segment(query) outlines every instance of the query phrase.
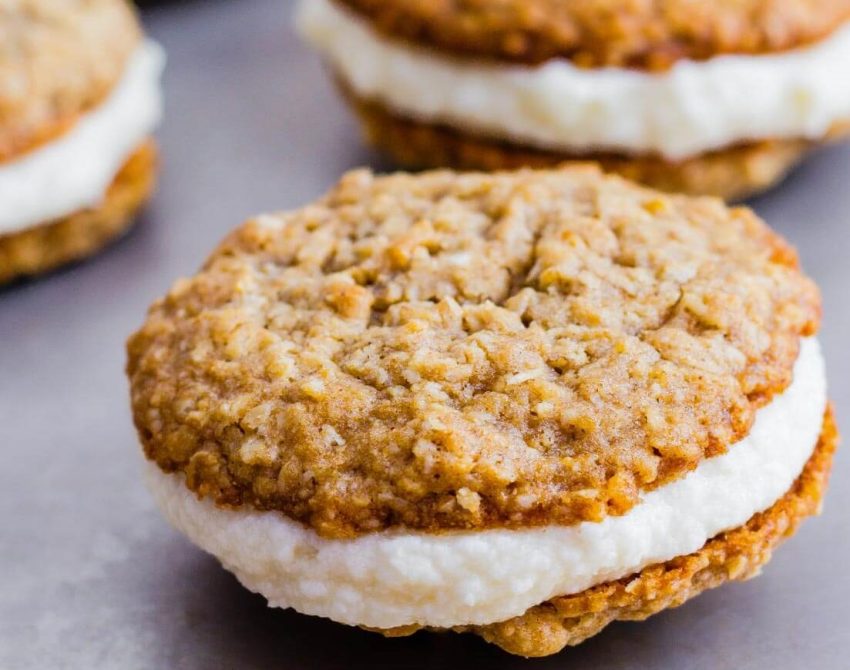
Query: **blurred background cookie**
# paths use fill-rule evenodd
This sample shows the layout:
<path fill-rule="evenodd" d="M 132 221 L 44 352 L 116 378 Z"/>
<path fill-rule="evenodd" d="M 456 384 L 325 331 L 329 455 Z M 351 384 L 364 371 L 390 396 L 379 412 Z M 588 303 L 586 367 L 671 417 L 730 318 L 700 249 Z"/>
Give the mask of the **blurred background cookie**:
<path fill-rule="evenodd" d="M 399 636 L 426 628 L 472 631 L 516 654 L 541 657 L 588 638 L 615 619 L 641 619 L 729 580 L 754 576 L 776 546 L 821 505 L 837 435 L 827 401 L 824 364 L 817 339 L 821 309 L 818 289 L 800 270 L 795 251 L 748 209 L 729 209 L 716 199 L 665 195 L 585 166 L 559 170 L 498 173 L 348 174 L 325 197 L 297 211 L 257 217 L 230 234 L 194 277 L 177 282 L 127 344 L 133 415 L 146 456 L 149 487 L 169 520 L 272 604 Z"/>
<path fill-rule="evenodd" d="M 161 116 L 160 77 L 164 63 L 164 52 L 153 42 L 145 39 L 131 5 L 121 0 L 20 0 L 0 11 L 0 261 L 0 283 L 47 271 L 95 252 L 126 230 L 153 187 L 157 153 L 150 137 Z"/>
<path fill-rule="evenodd" d="M 698 3 L 682 0 L 661 3 L 616 1 L 488 0 L 481 2 L 430 2 L 426 0 L 302 0 L 298 14 L 299 30 L 323 56 L 363 125 L 367 139 L 403 165 L 493 169 L 526 165 L 543 166 L 575 159 L 591 159 L 626 176 L 666 190 L 740 198 L 773 185 L 814 146 L 845 135 L 850 127 L 850 89 L 841 79 L 850 68 L 850 5 L 845 0 L 712 2 Z"/>

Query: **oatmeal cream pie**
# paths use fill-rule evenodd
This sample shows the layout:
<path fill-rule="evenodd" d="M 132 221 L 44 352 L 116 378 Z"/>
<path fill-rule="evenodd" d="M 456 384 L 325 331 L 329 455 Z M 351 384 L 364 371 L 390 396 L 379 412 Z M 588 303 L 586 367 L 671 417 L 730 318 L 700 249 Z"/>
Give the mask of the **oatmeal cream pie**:
<path fill-rule="evenodd" d="M 773 185 L 813 147 L 850 131 L 850 87 L 843 81 L 850 68 L 850 0 L 723 0 L 718 2 L 603 0 L 303 0 L 296 19 L 301 32 L 323 56 L 361 120 L 368 140 L 405 166 L 498 169 L 526 166 L 543 167 L 574 159 L 596 160 L 608 169 L 664 190 L 739 198 Z"/>
<path fill-rule="evenodd" d="M 150 135 L 161 115 L 160 76 L 165 58 L 159 46 L 143 37 L 136 15 L 126 0 L 11 0 L 0 7 L 0 283 L 49 270 L 95 252 L 126 229 L 151 190 L 155 171 L 155 150 Z"/>
<path fill-rule="evenodd" d="M 819 511 L 837 435 L 827 404 L 824 365 L 816 338 L 821 308 L 817 288 L 800 271 L 794 250 L 747 209 L 729 209 L 717 199 L 666 195 L 581 166 L 556 170 L 489 174 L 444 172 L 376 177 L 364 170 L 348 174 L 325 197 L 297 211 L 257 217 L 230 234 L 193 278 L 178 281 L 127 343 L 133 415 L 145 453 L 149 486 L 167 518 L 271 604 L 398 636 L 421 628 L 471 630 L 515 654 L 547 655 L 594 634 L 614 619 L 641 619 L 728 580 L 751 577 L 804 517 Z"/>

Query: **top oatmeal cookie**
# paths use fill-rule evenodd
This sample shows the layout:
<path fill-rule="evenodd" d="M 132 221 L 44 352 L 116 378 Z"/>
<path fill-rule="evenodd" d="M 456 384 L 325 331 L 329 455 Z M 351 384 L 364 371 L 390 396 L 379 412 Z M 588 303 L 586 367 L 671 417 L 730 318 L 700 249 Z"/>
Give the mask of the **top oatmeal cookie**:
<path fill-rule="evenodd" d="M 756 410 L 789 384 L 801 337 L 817 331 L 821 306 L 817 289 L 799 270 L 795 252 L 746 208 L 728 208 L 718 200 L 664 195 L 583 166 L 557 170 L 486 174 L 444 171 L 376 177 L 365 171 L 350 172 L 324 198 L 298 211 L 258 217 L 234 231 L 193 278 L 180 281 L 151 308 L 146 323 L 128 342 L 133 413 L 145 451 L 164 471 L 182 471 L 190 488 L 223 504 L 277 510 L 332 538 L 398 527 L 427 530 L 569 524 L 623 513 L 638 502 L 640 493 L 676 479 L 747 434 Z"/>
<path fill-rule="evenodd" d="M 726 53 L 754 54 L 784 51 L 820 40 L 850 17 L 850 0 L 717 0 L 704 2 L 689 0 L 335 0 L 364 16 L 382 33 L 458 55 L 536 64 L 555 57 L 569 58 L 583 67 L 622 66 L 654 70 L 664 69 L 681 58 L 700 60 Z"/>
<path fill-rule="evenodd" d="M 127 0 L 0 0 L 0 161 L 8 160 L 60 134 L 75 122 L 80 115 L 99 103 L 119 80 L 128 57 L 138 45 L 141 35 L 135 14 Z"/>

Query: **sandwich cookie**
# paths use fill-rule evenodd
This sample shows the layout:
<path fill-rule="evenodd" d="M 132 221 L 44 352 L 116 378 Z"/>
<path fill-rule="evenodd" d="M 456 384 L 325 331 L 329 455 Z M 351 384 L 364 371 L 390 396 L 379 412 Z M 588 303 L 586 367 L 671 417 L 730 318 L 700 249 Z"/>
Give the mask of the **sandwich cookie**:
<path fill-rule="evenodd" d="M 664 190 L 740 198 L 772 186 L 814 146 L 841 137 L 850 130 L 850 89 L 841 79 L 850 69 L 850 1 L 814 0 L 805 3 L 768 0 L 717 3 L 663 2 L 516 0 L 435 3 L 421 0 L 302 0 L 297 17 L 300 31 L 321 54 L 361 120 L 368 139 L 404 166 L 500 169 L 524 166 L 544 167 L 575 159 L 598 161 L 607 169 Z"/>
<path fill-rule="evenodd" d="M 755 575 L 777 545 L 821 505 L 837 435 L 827 401 L 824 364 L 816 337 L 820 316 L 819 290 L 801 272 L 794 250 L 747 209 L 730 209 L 716 199 L 666 195 L 586 167 L 484 174 L 444 171 L 376 177 L 364 170 L 347 174 L 326 196 L 300 210 L 257 217 L 231 233 L 194 277 L 178 281 L 127 343 L 133 417 L 147 460 L 147 483 L 168 520 L 271 604 L 396 636 L 423 628 L 474 632 L 517 655 L 545 656 L 591 636 L 615 619 L 641 619 L 727 581 Z"/>
<path fill-rule="evenodd" d="M 153 187 L 157 154 L 150 136 L 161 116 L 160 78 L 165 58 L 160 46 L 143 37 L 136 15 L 124 0 L 19 0 L 0 12 L 0 283 L 43 272 L 90 255 L 126 230 Z"/>

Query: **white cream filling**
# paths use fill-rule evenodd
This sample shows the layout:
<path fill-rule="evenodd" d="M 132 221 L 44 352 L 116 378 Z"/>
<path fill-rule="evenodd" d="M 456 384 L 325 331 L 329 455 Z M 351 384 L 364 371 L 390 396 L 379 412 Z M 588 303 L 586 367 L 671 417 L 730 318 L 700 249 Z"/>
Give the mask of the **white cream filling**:
<path fill-rule="evenodd" d="M 813 452 L 819 436 L 827 400 L 824 364 L 817 340 L 804 340 L 791 387 L 758 412 L 752 431 L 725 454 L 705 461 L 686 477 L 645 495 L 641 503 L 623 516 L 573 526 L 433 534 L 399 531 L 366 535 L 350 540 L 327 539 L 275 512 L 220 509 L 208 500 L 198 500 L 178 475 L 166 475 L 150 463 L 146 471 L 148 485 L 168 520 L 192 541 L 215 556 L 250 590 L 263 594 L 272 606 L 284 607 L 354 625 L 386 628 L 415 623 L 440 627 L 490 623 L 511 618 L 552 597 L 579 592 L 595 584 L 629 575 L 649 565 L 698 550 L 707 540 L 722 531 L 744 524 L 752 515 L 773 505 L 790 487 Z"/>
<path fill-rule="evenodd" d="M 107 98 L 97 107 L 83 116 L 71 129 L 54 140 L 16 159 L 0 164 L 0 234 L 15 232 L 53 220 L 99 204 L 122 166 L 146 136 L 150 134 L 159 122 L 162 112 L 160 80 L 165 60 L 164 51 L 154 42 L 146 41 L 133 54 L 127 64 L 125 73 Z"/>
<path fill-rule="evenodd" d="M 630 153 L 659 153 L 672 161 L 740 142 L 765 138 L 822 138 L 834 123 L 850 119 L 850 87 L 845 79 L 850 69 L 850 24 L 811 47 L 779 54 L 752 56 L 723 55 L 703 62 L 681 61 L 667 72 L 655 74 L 619 68 L 579 69 L 566 59 L 553 59 L 535 68 L 458 59 L 386 39 L 353 14 L 334 5 L 330 0 L 302 0 L 297 16 L 299 31 L 317 48 L 342 79 L 358 96 L 378 100 L 400 114 L 427 122 L 440 122 L 500 139 L 546 149 L 573 152 L 607 150 Z"/>

